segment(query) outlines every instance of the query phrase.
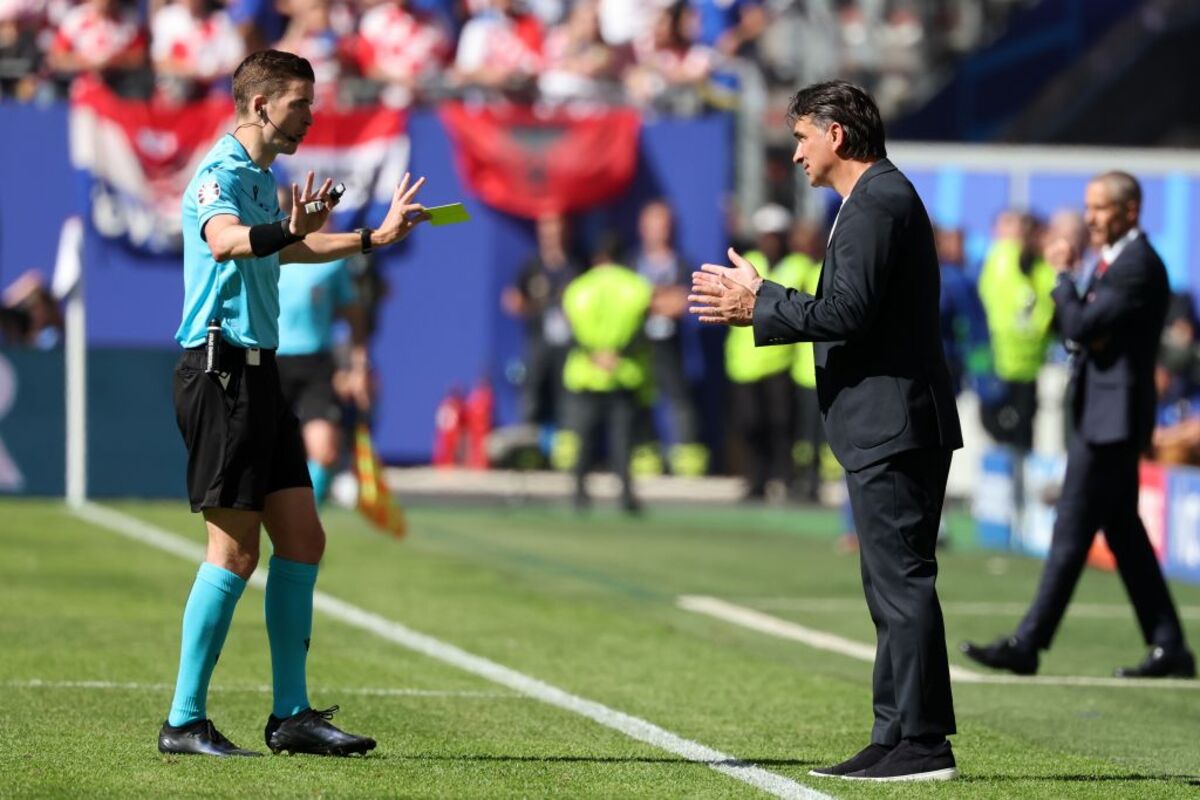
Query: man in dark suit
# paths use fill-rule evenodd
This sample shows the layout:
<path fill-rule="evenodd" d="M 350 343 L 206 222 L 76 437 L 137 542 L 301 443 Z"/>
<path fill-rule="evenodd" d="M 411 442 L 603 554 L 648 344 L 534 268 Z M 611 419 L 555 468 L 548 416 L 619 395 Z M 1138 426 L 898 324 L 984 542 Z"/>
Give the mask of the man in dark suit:
<path fill-rule="evenodd" d="M 910 182 L 886 158 L 883 126 L 873 99 L 858 87 L 841 81 L 814 85 L 797 92 L 788 109 L 797 145 L 793 160 L 816 186 L 833 187 L 844 199 L 834 225 L 815 297 L 759 278 L 752 265 L 730 248 L 733 268 L 709 264 L 693 275 L 692 312 L 709 324 L 752 325 L 757 346 L 814 341 L 818 399 L 829 443 L 845 470 L 859 542 L 863 585 L 878 638 L 873 685 L 874 725 L 869 746 L 846 761 L 810 774 L 872 780 L 943 780 L 958 776 L 948 737 L 955 729 L 943 620 L 935 588 L 937 572 L 935 546 L 952 451 L 962 444 L 953 390 L 939 335 L 939 265 L 928 215 Z"/>
<path fill-rule="evenodd" d="M 1014 634 L 985 646 L 964 642 L 962 652 L 980 664 L 1021 674 L 1037 672 L 1039 651 L 1049 648 L 1081 573 L 1096 532 L 1103 529 L 1150 652 L 1140 665 L 1115 670 L 1118 677 L 1195 677 L 1195 660 L 1188 647 L 1166 583 L 1138 513 L 1138 460 L 1150 445 L 1156 411 L 1154 368 L 1169 297 L 1168 275 L 1161 259 L 1138 227 L 1142 191 L 1137 181 L 1125 172 L 1109 172 L 1092 179 L 1085 191 L 1085 219 L 1092 244 L 1101 257 L 1081 298 L 1071 274 L 1081 258 L 1075 247 L 1063 239 L 1048 246 L 1047 258 L 1060 273 L 1053 293 L 1059 329 L 1072 351 L 1073 418 L 1076 434 L 1068 449 L 1067 466 L 1049 553 L 1035 600 Z"/>

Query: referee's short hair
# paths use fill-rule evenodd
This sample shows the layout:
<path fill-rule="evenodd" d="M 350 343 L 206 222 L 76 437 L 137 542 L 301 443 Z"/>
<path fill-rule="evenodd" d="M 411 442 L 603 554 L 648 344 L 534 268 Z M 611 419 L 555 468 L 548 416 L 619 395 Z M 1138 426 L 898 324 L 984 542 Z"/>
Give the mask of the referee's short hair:
<path fill-rule="evenodd" d="M 839 154 L 844 158 L 860 160 L 877 160 L 886 157 L 884 128 L 879 110 L 871 96 L 862 88 L 847 81 L 837 80 L 811 85 L 800 90 L 793 97 L 788 108 L 788 121 L 790 126 L 802 118 L 808 118 L 811 123 L 822 130 L 827 130 L 831 122 L 840 124 L 845 134 L 845 143 Z"/>
<path fill-rule="evenodd" d="M 243 60 L 234 73 L 232 85 L 236 108 L 238 114 L 245 114 L 251 111 L 250 104 L 254 96 L 260 94 L 271 97 L 283 92 L 292 80 L 315 82 L 314 70 L 308 60 L 295 54 L 277 50 L 263 50 L 251 54 Z"/>

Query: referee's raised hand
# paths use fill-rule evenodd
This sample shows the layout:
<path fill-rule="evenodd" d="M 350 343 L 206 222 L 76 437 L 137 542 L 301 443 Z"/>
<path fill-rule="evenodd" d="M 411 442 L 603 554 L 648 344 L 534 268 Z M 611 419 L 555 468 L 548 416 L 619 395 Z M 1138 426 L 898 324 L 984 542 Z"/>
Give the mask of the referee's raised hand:
<path fill-rule="evenodd" d="M 332 178 L 327 178 L 316 193 L 313 194 L 314 172 L 308 171 L 303 192 L 297 184 L 292 183 L 292 206 L 289 227 L 292 234 L 298 236 L 305 236 L 321 229 L 331 213 L 331 204 L 327 196 L 333 184 Z M 307 205 L 316 201 L 320 204 L 312 211 L 307 210 Z"/>
<path fill-rule="evenodd" d="M 421 222 L 430 219 L 422 204 L 414 202 L 415 196 L 425 182 L 425 177 L 420 178 L 410 186 L 411 175 L 406 172 L 401 182 L 394 192 L 392 202 L 387 214 L 375 233 L 379 240 L 379 244 L 390 244 L 405 238 L 412 229 Z"/>

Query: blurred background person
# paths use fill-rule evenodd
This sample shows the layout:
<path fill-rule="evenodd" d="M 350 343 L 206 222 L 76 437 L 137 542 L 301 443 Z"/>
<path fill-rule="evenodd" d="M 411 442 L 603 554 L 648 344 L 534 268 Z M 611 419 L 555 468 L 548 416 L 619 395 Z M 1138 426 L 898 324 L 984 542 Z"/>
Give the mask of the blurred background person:
<path fill-rule="evenodd" d="M 134 96 L 144 96 L 148 93 L 147 52 L 147 37 L 135 4 L 126 0 L 87 0 L 67 11 L 54 35 L 46 60 L 48 70 L 60 80 L 68 81 L 76 75 L 89 74 L 99 77 L 119 93 Z"/>
<path fill-rule="evenodd" d="M 626 93 L 636 105 L 673 110 L 677 113 L 697 113 L 701 107 L 703 94 L 718 58 L 716 51 L 695 41 L 696 15 L 684 0 L 678 1 L 657 11 L 651 26 L 645 34 L 633 40 L 633 61 L 624 76 Z"/>
<path fill-rule="evenodd" d="M 597 459 L 599 429 L 608 428 L 608 463 L 620 482 L 620 506 L 626 513 L 637 513 L 642 509 L 633 489 L 630 466 L 637 413 L 649 389 L 649 358 L 644 336 L 645 321 L 651 305 L 653 288 L 649 282 L 622 264 L 622 246 L 616 234 L 607 234 L 601 239 L 592 256 L 592 267 L 570 283 L 563 295 L 563 308 L 570 325 L 572 345 L 564 370 L 564 386 L 573 394 L 572 407 L 579 448 L 574 468 L 575 484 L 574 505 L 579 511 L 591 506 L 586 480 Z"/>
<path fill-rule="evenodd" d="M 482 0 L 479 10 L 474 12 L 461 31 L 454 63 L 452 78 L 460 87 L 492 90 L 521 96 L 528 95 L 535 88 L 537 77 L 541 69 L 544 31 L 541 21 L 535 16 L 519 9 L 516 0 Z"/>
<path fill-rule="evenodd" d="M 553 27 L 546 36 L 543 51 L 543 64 L 538 83 L 541 98 L 549 102 L 586 101 L 619 101 L 620 77 L 626 59 L 625 52 L 606 43 L 601 35 L 596 0 L 576 0 L 565 22 Z"/>
<path fill-rule="evenodd" d="M 956 395 L 964 389 L 969 378 L 975 379 L 990 372 L 991 366 L 986 315 L 975 286 L 966 273 L 965 261 L 964 232 L 960 229 L 936 228 L 935 243 L 940 264 L 941 283 L 940 314 L 943 345 Z M 974 379 L 971 384 L 977 386 L 978 381 Z"/>
<path fill-rule="evenodd" d="M 791 371 L 795 354 L 794 345 L 755 347 L 753 330 L 749 326 L 728 328 L 725 349 L 725 369 L 730 382 L 732 423 L 745 483 L 744 500 L 768 500 L 777 504 L 786 500 L 792 481 L 792 436 L 795 400 Z M 792 222 L 791 213 L 781 206 L 771 204 L 759 208 L 752 216 L 751 223 L 757 235 L 757 248 L 744 255 L 764 279 L 795 280 L 798 271 L 788 263 L 788 236 Z"/>
<path fill-rule="evenodd" d="M 31 101 L 37 94 L 41 85 L 40 74 L 42 68 L 43 54 L 39 41 L 40 24 L 42 15 L 42 4 L 34 0 L 0 0 L 0 100 L 11 98 L 20 101 Z"/>
<path fill-rule="evenodd" d="M 151 53 L 159 95 L 169 101 L 182 102 L 204 95 L 218 84 L 219 79 L 229 77 L 244 56 L 244 42 L 236 27 L 218 0 L 174 0 L 157 8 L 153 15 L 151 27 Z"/>
<path fill-rule="evenodd" d="M 1154 459 L 1163 464 L 1200 466 L 1200 355 L 1196 340 L 1196 321 L 1191 295 L 1184 293 L 1172 295 L 1163 332 L 1155 374 L 1155 382 L 1159 400 L 1156 423 L 1152 441 Z"/>
<path fill-rule="evenodd" d="M 668 459 L 673 475 L 698 476 L 707 473 L 708 451 L 700 439 L 700 424 L 691 385 L 686 374 L 680 325 L 686 313 L 687 295 L 691 268 L 676 248 L 674 216 L 670 207 L 664 200 L 653 200 L 641 208 L 638 222 L 639 248 L 633 260 L 635 271 L 653 286 L 652 304 L 645 326 L 645 336 L 649 343 L 651 374 L 655 390 L 665 396 L 672 433 Z"/>
<path fill-rule="evenodd" d="M 1051 325 L 1054 318 L 1054 305 L 1049 294 L 1054 287 L 1055 272 L 1043 258 L 1040 224 L 1032 214 L 1009 211 L 1001 214 L 996 223 L 996 238 L 988 252 L 980 275 L 978 292 L 986 313 L 995 373 L 1000 382 L 1001 396 L 981 406 L 983 427 L 996 443 L 1012 447 L 1019 453 L 1029 452 L 1033 446 L 1034 419 L 1037 409 L 1037 380 L 1053 336 Z"/>
<path fill-rule="evenodd" d="M 412 6 L 411 0 L 386 0 L 371 7 L 362 14 L 354 49 L 358 69 L 364 78 L 382 85 L 379 100 L 390 107 L 405 107 L 438 82 L 438 77 L 448 64 L 453 52 L 453 44 L 448 33 L 437 18 Z"/>
<path fill-rule="evenodd" d="M 562 214 L 546 214 L 536 221 L 537 250 L 520 269 L 514 284 L 503 291 L 500 304 L 508 314 L 524 322 L 525 345 L 520 418 L 523 423 L 541 427 L 547 439 L 565 425 L 566 399 L 562 377 L 571 339 L 571 330 L 563 309 L 563 294 L 567 286 L 582 272 L 583 266 L 571 251 L 569 222 Z"/>
<path fill-rule="evenodd" d="M 1084 295 L 1079 294 L 1072 271 L 1080 269 L 1083 255 L 1065 238 L 1049 243 L 1047 259 L 1057 274 L 1053 297 L 1060 330 L 1072 349 L 1073 413 L 1076 435 L 1072 438 L 1049 551 L 1035 598 L 1014 633 L 985 646 L 965 641 L 960 648 L 968 658 L 987 666 L 1020 674 L 1037 673 L 1040 652 L 1049 648 L 1062 621 L 1098 530 L 1102 529 L 1150 652 L 1139 665 L 1115 669 L 1115 677 L 1195 677 L 1196 667 L 1173 600 L 1139 514 L 1139 457 L 1150 446 L 1156 407 L 1154 372 L 1169 299 L 1167 269 L 1138 225 L 1143 201 L 1139 182 L 1126 172 L 1107 172 L 1092 178 L 1085 190 L 1085 217 L 1092 245 L 1100 257 Z"/>
<path fill-rule="evenodd" d="M 6 288 L 0 298 L 0 310 L 4 314 L 2 340 L 7 345 L 31 347 L 43 350 L 53 349 L 61 345 L 64 328 L 64 321 L 61 309 L 40 271 L 32 269 L 23 273 Z"/>
<path fill-rule="evenodd" d="M 341 81 L 351 60 L 348 37 L 343 37 L 344 31 L 335 26 L 332 0 L 282 0 L 290 18 L 282 38 L 274 44 L 274 48 L 299 55 L 309 61 L 316 77 L 316 103 L 327 107 L 338 105 Z"/>
<path fill-rule="evenodd" d="M 816 376 L 812 342 L 800 342 L 789 346 L 794 353 L 790 371 L 794 386 L 795 408 L 792 456 L 796 479 L 794 491 L 798 498 L 814 503 L 819 501 L 822 483 L 825 478 L 837 479 L 842 473 L 825 438 L 816 391 Z M 773 279 L 781 284 L 814 295 L 819 285 L 825 242 L 821 228 L 811 221 L 799 220 L 793 224 L 788 234 L 789 254 L 783 258 L 773 272 Z"/>

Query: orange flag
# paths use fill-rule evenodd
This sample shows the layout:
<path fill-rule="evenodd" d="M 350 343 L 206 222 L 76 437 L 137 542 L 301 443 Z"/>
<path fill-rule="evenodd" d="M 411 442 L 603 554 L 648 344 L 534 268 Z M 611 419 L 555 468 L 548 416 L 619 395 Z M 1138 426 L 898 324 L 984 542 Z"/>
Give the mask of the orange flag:
<path fill-rule="evenodd" d="M 369 429 L 365 424 L 358 424 L 355 431 L 355 463 L 359 488 L 357 508 L 374 525 L 398 538 L 403 538 L 408 530 L 403 510 L 393 499 L 385 482 L 381 464 L 372 442 Z"/>

